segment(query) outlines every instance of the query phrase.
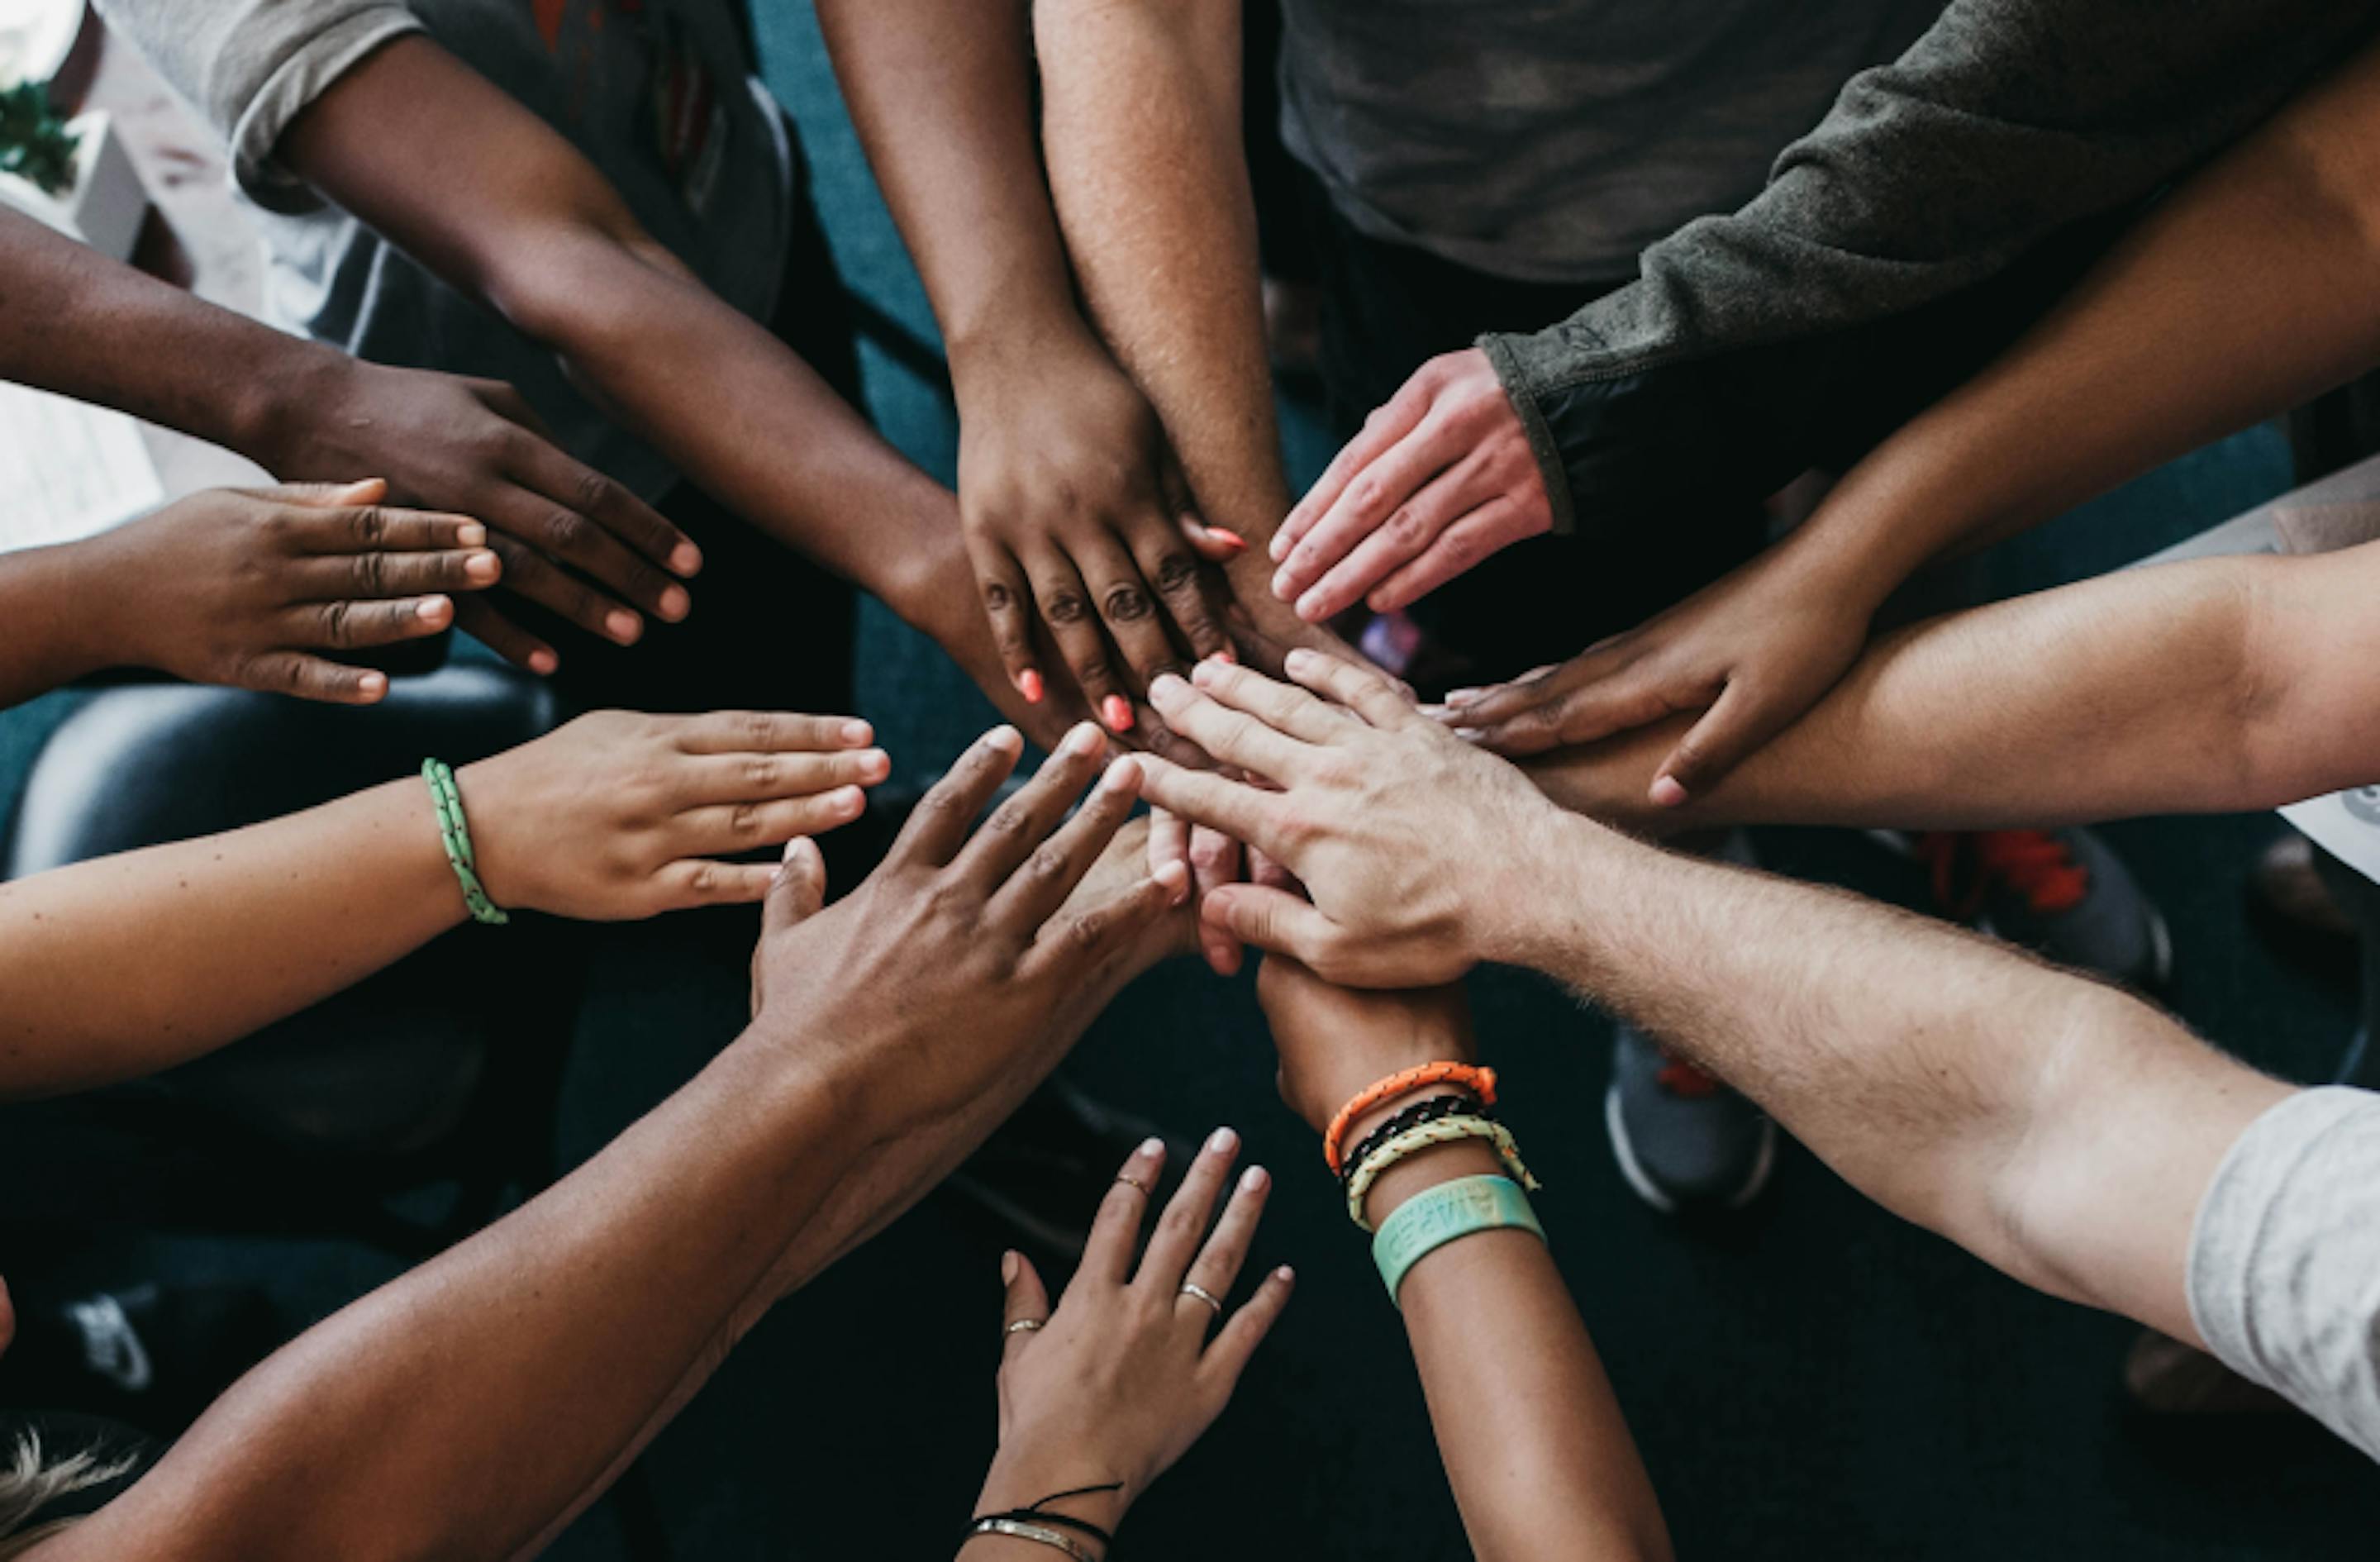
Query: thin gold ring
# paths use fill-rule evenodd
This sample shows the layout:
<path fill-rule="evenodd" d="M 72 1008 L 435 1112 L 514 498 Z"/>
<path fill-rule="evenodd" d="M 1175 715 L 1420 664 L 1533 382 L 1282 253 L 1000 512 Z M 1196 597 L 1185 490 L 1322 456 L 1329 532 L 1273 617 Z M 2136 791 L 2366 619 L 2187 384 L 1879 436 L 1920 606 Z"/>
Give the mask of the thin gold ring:
<path fill-rule="evenodd" d="M 1118 1183 L 1129 1186 L 1136 1190 L 1145 1197 L 1153 1198 L 1153 1191 L 1146 1182 L 1127 1173 L 1120 1173 L 1112 1179 Z"/>
<path fill-rule="evenodd" d="M 1003 1332 L 1005 1336 L 1014 1336 L 1019 1334 L 1038 1332 L 1045 1326 L 1046 1320 L 1025 1318 L 1016 1320 L 1006 1324 Z"/>
<path fill-rule="evenodd" d="M 1194 1298 L 1212 1310 L 1219 1319 L 1222 1316 L 1224 1310 L 1223 1303 L 1213 1294 L 1196 1283 L 1185 1280 L 1179 1288 L 1179 1295 Z"/>

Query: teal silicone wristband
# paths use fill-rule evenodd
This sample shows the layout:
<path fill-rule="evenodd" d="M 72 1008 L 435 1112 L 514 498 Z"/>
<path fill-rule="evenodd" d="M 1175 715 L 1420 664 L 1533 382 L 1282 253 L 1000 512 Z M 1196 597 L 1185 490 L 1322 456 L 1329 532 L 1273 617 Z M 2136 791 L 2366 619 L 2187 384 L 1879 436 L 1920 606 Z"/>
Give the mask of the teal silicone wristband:
<path fill-rule="evenodd" d="M 1478 1174 L 1433 1186 L 1401 1203 L 1382 1224 L 1373 1241 L 1373 1259 L 1394 1303 L 1405 1275 L 1415 1263 L 1437 1248 L 1471 1234 L 1507 1228 L 1525 1229 L 1543 1240 L 1546 1236 L 1523 1189 L 1507 1177 Z"/>
<path fill-rule="evenodd" d="M 458 881 L 468 909 L 475 921 L 489 925 L 502 925 L 509 921 L 508 913 L 495 905 L 486 892 L 476 873 L 476 860 L 459 793 L 450 767 L 434 758 L 424 760 L 421 772 L 431 796 L 448 860 Z"/>

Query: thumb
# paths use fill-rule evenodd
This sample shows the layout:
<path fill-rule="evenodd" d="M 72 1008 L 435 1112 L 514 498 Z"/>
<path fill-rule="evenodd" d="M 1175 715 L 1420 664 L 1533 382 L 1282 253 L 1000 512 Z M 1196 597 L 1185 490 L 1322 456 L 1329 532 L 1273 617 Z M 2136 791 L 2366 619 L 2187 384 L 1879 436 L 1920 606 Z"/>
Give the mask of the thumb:
<path fill-rule="evenodd" d="M 1002 1361 L 1013 1360 L 1032 1331 L 1012 1328 L 1021 1321 L 1045 1324 L 1051 1312 L 1046 1288 L 1032 1262 L 1022 1253 L 1012 1250 L 1002 1255 L 1002 1269 L 1004 1288 L 1002 1318 Z"/>
<path fill-rule="evenodd" d="M 827 881 L 824 859 L 814 840 L 808 836 L 796 836 L 786 844 L 782 862 L 765 897 L 763 916 L 763 940 L 794 927 L 818 912 L 823 906 Z"/>
<path fill-rule="evenodd" d="M 1717 784 L 1738 763 L 1758 748 L 1801 713 L 1782 702 L 1763 701 L 1740 681 L 1730 681 L 1718 699 L 1679 741 L 1659 765 L 1647 795 L 1657 807 L 1680 807 L 1693 795 Z"/>
<path fill-rule="evenodd" d="M 336 508 L 352 507 L 379 504 L 387 498 L 388 486 L 384 479 L 370 478 L 344 483 L 310 482 L 280 484 L 260 492 L 261 495 L 287 503 L 316 507 Z"/>

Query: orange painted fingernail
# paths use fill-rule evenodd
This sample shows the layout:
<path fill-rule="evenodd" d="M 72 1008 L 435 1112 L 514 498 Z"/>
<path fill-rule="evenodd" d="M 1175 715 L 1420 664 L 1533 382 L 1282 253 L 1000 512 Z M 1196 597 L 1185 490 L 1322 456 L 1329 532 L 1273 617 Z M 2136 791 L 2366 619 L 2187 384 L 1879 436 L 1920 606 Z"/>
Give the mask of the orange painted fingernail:
<path fill-rule="evenodd" d="M 1020 692 L 1028 703 L 1037 704 L 1043 699 L 1045 691 L 1042 677 L 1037 670 L 1027 668 L 1016 676 L 1016 685 Z"/>
<path fill-rule="evenodd" d="M 1229 646 L 1214 652 L 1208 659 L 1231 665 L 1237 665 L 1236 654 Z"/>
<path fill-rule="evenodd" d="M 1227 545 L 1234 552 L 1244 551 L 1248 545 L 1245 538 L 1229 530 L 1216 527 L 1207 527 L 1208 536 L 1219 540 Z"/>
<path fill-rule="evenodd" d="M 1111 730 L 1121 733 L 1131 729 L 1135 722 L 1134 713 L 1128 701 L 1119 694 L 1111 694 L 1103 699 L 1100 705 L 1101 715 Z"/>

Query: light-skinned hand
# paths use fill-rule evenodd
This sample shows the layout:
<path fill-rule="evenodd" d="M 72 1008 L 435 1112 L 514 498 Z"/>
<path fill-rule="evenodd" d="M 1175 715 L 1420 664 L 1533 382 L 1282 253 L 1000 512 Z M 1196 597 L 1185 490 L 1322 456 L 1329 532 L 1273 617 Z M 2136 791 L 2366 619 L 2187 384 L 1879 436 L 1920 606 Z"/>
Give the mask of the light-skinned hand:
<path fill-rule="evenodd" d="M 1003 1352 L 999 1375 L 999 1449 L 978 1507 L 987 1512 L 1026 1507 L 1055 1493 L 1116 1483 L 1122 1490 L 1066 1499 L 1050 1507 L 1112 1531 L 1130 1504 L 1190 1447 L 1220 1413 L 1255 1351 L 1289 1300 L 1293 1276 L 1286 1265 L 1269 1272 L 1247 1301 L 1226 1318 L 1182 1287 L 1192 1282 L 1220 1300 L 1228 1298 L 1246 1259 L 1271 1183 L 1259 1165 L 1230 1178 L 1240 1141 L 1232 1129 L 1218 1129 L 1201 1148 L 1160 1217 L 1136 1266 L 1133 1253 L 1165 1163 L 1163 1142 L 1152 1139 L 1129 1157 L 1099 1206 L 1080 1265 L 1054 1311 L 1030 1261 L 1013 1251 L 1003 1256 Z M 1207 1234 L 1215 1203 L 1228 1181 L 1233 1185 L 1220 1218 Z M 1037 1320 L 1040 1329 L 1021 1332 L 1006 1326 Z"/>
<path fill-rule="evenodd" d="M 1390 401 L 1374 411 L 1285 520 L 1268 545 L 1278 567 L 1270 589 L 1305 620 L 1320 623 L 1362 602 L 1378 613 L 1402 609 L 1512 543 L 1551 531 L 1551 504 L 1524 428 L 1483 350 L 1472 348 L 1436 357 L 1418 369 Z"/>
<path fill-rule="evenodd" d="M 1210 753 L 1279 790 L 1144 757 L 1145 788 L 1153 804 L 1244 841 L 1295 875 L 1312 899 L 1268 885 L 1225 885 L 1205 894 L 1201 916 L 1260 948 L 1290 954 L 1331 982 L 1358 987 L 1443 984 L 1505 945 L 1548 840 L 1569 822 L 1512 763 L 1473 747 L 1418 712 L 1386 674 L 1301 650 L 1286 660 L 1293 688 L 1237 666 L 1202 662 L 1190 680 L 1160 678 L 1151 697 L 1170 725 Z"/>
<path fill-rule="evenodd" d="M 457 776 L 481 881 L 494 902 L 588 921 L 634 920 L 696 906 L 759 901 L 777 876 L 776 863 L 736 863 L 726 859 L 833 828 L 860 817 L 867 788 L 885 779 L 890 763 L 866 722 L 854 718 L 748 712 L 661 715 L 613 711 L 585 714 L 540 738 L 459 769 Z"/>
<path fill-rule="evenodd" d="M 485 527 L 469 516 L 424 513 L 387 506 L 385 483 L 373 482 L 200 492 L 79 545 L 91 549 L 98 581 L 91 616 L 96 665 L 147 666 L 193 681 L 266 690 L 329 702 L 370 703 L 386 695 L 386 675 L 332 659 L 337 654 L 435 635 L 455 621 L 457 599 L 493 585 L 503 572 Z"/>

